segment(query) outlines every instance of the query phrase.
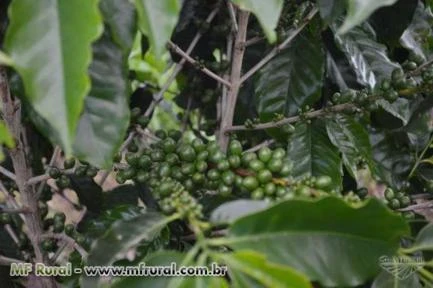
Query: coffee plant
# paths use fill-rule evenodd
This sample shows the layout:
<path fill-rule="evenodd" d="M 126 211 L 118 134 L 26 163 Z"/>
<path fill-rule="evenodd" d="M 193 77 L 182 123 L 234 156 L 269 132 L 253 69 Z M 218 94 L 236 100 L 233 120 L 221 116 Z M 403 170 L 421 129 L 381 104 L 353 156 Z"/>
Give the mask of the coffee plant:
<path fill-rule="evenodd" d="M 433 2 L 428 0 L 345 0 L 217 0 L 0 0 L 0 162 L 0 287 L 269 287 L 276 288 L 361 287 L 366 288 L 433 287 L 433 102 Z M 209 270 L 212 274 L 193 274 Z"/>

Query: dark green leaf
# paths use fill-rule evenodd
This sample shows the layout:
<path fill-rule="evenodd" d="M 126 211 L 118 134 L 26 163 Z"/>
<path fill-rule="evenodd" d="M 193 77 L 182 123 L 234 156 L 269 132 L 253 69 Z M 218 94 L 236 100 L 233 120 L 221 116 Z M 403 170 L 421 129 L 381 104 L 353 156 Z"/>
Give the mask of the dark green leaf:
<path fill-rule="evenodd" d="M 342 15 L 345 10 L 346 6 L 346 5 L 345 1 L 337 0 L 320 0 L 318 1 L 317 1 L 321 17 L 324 19 L 327 24 L 331 23 L 332 22 Z"/>
<path fill-rule="evenodd" d="M 361 159 L 362 160 L 366 161 L 369 166 L 371 171 L 375 173 L 375 167 L 373 159 L 371 146 L 368 133 L 362 125 L 350 116 L 338 114 L 327 119 L 326 126 L 329 138 L 333 144 L 337 147 L 342 154 L 344 163 L 346 167 L 351 173 L 353 177 L 356 177 L 357 165 Z"/>
<path fill-rule="evenodd" d="M 239 218 L 249 214 L 257 212 L 264 209 L 270 205 L 266 201 L 252 200 L 234 200 L 236 201 L 227 202 L 223 204 L 214 210 L 211 215 L 211 221 L 215 223 L 220 223 L 225 222 L 229 223 L 234 221 Z"/>
<path fill-rule="evenodd" d="M 175 28 L 180 10 L 180 3 L 176 0 L 135 0 L 135 4 L 137 9 L 140 30 L 147 36 L 151 45 L 151 48 L 157 56 L 161 56 L 165 49 L 166 44 L 170 37 L 174 28 Z"/>
<path fill-rule="evenodd" d="M 341 34 L 347 33 L 347 32 L 363 22 L 376 10 L 381 7 L 390 5 L 394 4 L 397 0 L 383 0 L 379 1 L 375 0 L 349 0 L 348 3 L 348 9 L 347 13 L 346 18 L 343 24 L 339 29 L 338 33 Z"/>
<path fill-rule="evenodd" d="M 241 250 L 234 253 L 218 254 L 215 257 L 222 260 L 228 267 L 230 271 L 236 275 L 243 274 L 247 277 L 253 279 L 265 287 L 280 288 L 307 288 L 312 287 L 308 279 L 304 275 L 289 267 L 269 262 L 267 260 L 265 256 L 256 252 L 248 250 Z"/>
<path fill-rule="evenodd" d="M 370 140 L 373 150 L 373 157 L 376 163 L 380 179 L 385 182 L 394 187 L 400 187 L 402 182 L 409 172 L 412 167 L 414 159 L 410 152 L 402 146 L 401 142 L 392 133 L 386 134 L 377 130 L 375 131 L 370 131 Z"/>
<path fill-rule="evenodd" d="M 104 0 L 100 3 L 104 18 L 107 23 L 104 34 L 93 46 L 94 59 L 89 70 L 92 81 L 92 88 L 89 95 L 85 100 L 83 113 L 79 122 L 74 150 L 76 156 L 98 167 L 107 168 L 111 166 L 113 157 L 122 143 L 129 124 L 129 98 L 130 90 L 128 76 L 127 58 L 129 54 L 135 34 L 135 16 L 133 6 L 127 1 Z"/>
<path fill-rule="evenodd" d="M 383 7 L 379 9 L 370 17 L 369 22 L 373 27 L 377 35 L 377 39 L 381 42 L 386 42 L 391 46 L 395 46 L 398 42 L 403 33 L 411 22 L 413 18 L 415 10 L 417 6 L 419 1 L 414 1 L 398 0 L 394 5 L 390 6 Z M 398 19 L 398 21 L 394 20 Z"/>
<path fill-rule="evenodd" d="M 91 44 L 99 35 L 102 29 L 102 23 L 96 0 L 58 1 L 43 0 L 39 1 L 25 0 L 12 1 L 9 11 L 10 23 L 5 40 L 5 48 L 14 62 L 14 67 L 22 77 L 25 87 L 27 100 L 32 104 L 34 108 L 53 128 L 59 135 L 60 143 L 67 154 L 71 154 L 77 126 L 83 106 L 84 99 L 90 88 L 90 80 L 86 73 L 91 59 Z"/>
<path fill-rule="evenodd" d="M 425 7 L 422 1 L 418 1 L 418 5 L 416 9 L 415 14 L 411 23 L 404 32 L 400 40 L 401 45 L 411 51 L 415 54 L 421 56 L 425 59 L 428 59 L 431 53 L 433 46 L 431 39 L 433 35 L 433 30 L 431 25 L 433 21 L 433 14 L 430 7 Z"/>
<path fill-rule="evenodd" d="M 379 105 L 387 112 L 402 122 L 403 126 L 407 124 L 411 116 L 410 105 L 409 100 L 402 98 L 398 98 L 394 103 L 390 103 L 387 101 L 382 99 L 378 101 Z"/>
<path fill-rule="evenodd" d="M 298 36 L 289 47 L 285 49 L 265 66 L 261 69 L 256 82 L 256 94 L 257 110 L 262 121 L 271 121 L 275 116 L 275 112 L 287 116 L 292 116 L 297 113 L 299 108 L 313 104 L 320 98 L 324 74 L 325 58 L 319 36 L 305 33 Z"/>
<path fill-rule="evenodd" d="M 87 260 L 87 264 L 93 266 L 107 266 L 112 264 L 117 260 L 125 258 L 125 253 L 136 246 L 143 241 L 150 241 L 155 238 L 164 227 L 175 218 L 167 218 L 155 212 L 149 212 L 128 220 L 115 222 L 109 230 L 100 239 L 96 240 L 93 244 Z M 82 287 L 96 287 L 99 282 L 99 277 L 83 277 L 82 282 Z"/>
<path fill-rule="evenodd" d="M 274 42 L 276 40 L 276 36 L 275 29 L 277 25 L 283 6 L 284 0 L 272 0 L 268 1 L 256 0 L 232 0 L 235 4 L 239 6 L 241 9 L 246 10 L 253 12 L 259 21 L 267 37 L 270 42 Z"/>
<path fill-rule="evenodd" d="M 378 263 L 379 257 L 385 255 L 394 255 L 398 248 L 400 236 L 409 235 L 409 228 L 403 218 L 393 213 L 377 200 L 371 199 L 358 207 L 352 207 L 339 198 L 328 197 L 318 200 L 290 200 L 276 205 L 258 213 L 239 219 L 229 228 L 228 239 L 222 239 L 222 242 L 237 250 L 249 249 L 265 254 L 270 261 L 290 266 L 303 273 L 312 281 L 317 281 L 326 286 L 358 286 L 377 274 L 380 269 Z"/>
<path fill-rule="evenodd" d="M 112 37 L 116 43 L 123 49 L 125 53 L 128 53 L 132 46 L 136 32 L 136 15 L 135 10 L 133 4 L 129 1 L 107 0 L 101 0 L 99 6 L 104 18 L 104 21 L 109 28 L 110 28 Z"/>
<path fill-rule="evenodd" d="M 129 88 L 129 82 L 127 78 L 127 67 L 125 66 L 126 56 L 122 51 L 120 47 L 113 43 L 107 31 L 105 31 L 104 35 L 94 46 L 94 60 L 90 67 L 90 73 L 92 80 L 92 88 L 89 95 L 85 100 L 84 110 L 79 123 L 74 149 L 75 155 L 79 158 L 88 162 L 95 166 L 105 168 L 110 167 L 113 157 L 122 143 L 129 124 L 129 106 L 128 102 Z"/>
<path fill-rule="evenodd" d="M 324 123 L 319 121 L 315 121 L 311 124 L 304 124 L 302 123 L 297 125 L 294 133 L 288 138 L 288 156 L 291 161 L 295 163 L 293 173 L 294 177 L 300 177 L 304 175 L 317 176 L 326 175 L 332 178 L 332 188 L 339 190 L 341 186 L 342 163 L 338 151 L 328 138 Z"/>
<path fill-rule="evenodd" d="M 367 22 L 361 26 L 355 28 L 351 30 L 343 36 L 336 35 L 335 40 L 340 49 L 345 55 L 350 64 L 357 75 L 358 82 L 371 88 L 374 88 L 376 84 L 380 84 L 383 79 L 389 78 L 393 70 L 399 66 L 388 58 L 386 47 L 376 41 L 375 33 L 372 27 Z M 332 28 L 335 32 L 335 23 Z"/>

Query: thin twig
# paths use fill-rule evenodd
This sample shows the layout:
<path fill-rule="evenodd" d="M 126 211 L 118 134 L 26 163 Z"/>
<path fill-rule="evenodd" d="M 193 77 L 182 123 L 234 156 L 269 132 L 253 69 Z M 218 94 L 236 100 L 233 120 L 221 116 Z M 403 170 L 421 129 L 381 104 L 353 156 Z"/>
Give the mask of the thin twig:
<path fill-rule="evenodd" d="M 430 147 L 433 142 L 433 135 L 431 136 L 429 141 L 417 159 L 408 176 L 408 179 L 410 179 L 414 174 L 416 170 L 421 162 L 422 159 L 427 151 Z"/>
<path fill-rule="evenodd" d="M 0 167 L 0 173 L 4 175 L 10 179 L 14 181 L 16 181 L 16 178 L 15 174 L 5 168 L 1 166 Z"/>
<path fill-rule="evenodd" d="M 236 12 L 233 5 L 230 1 L 227 1 L 227 4 L 229 12 L 230 17 L 232 21 L 232 24 L 233 30 L 236 34 L 239 30 L 236 17 Z"/>
<path fill-rule="evenodd" d="M 172 42 L 170 40 L 168 43 L 168 47 L 174 52 L 184 58 L 186 61 L 195 66 L 201 71 L 207 75 L 220 83 L 221 83 L 227 86 L 227 87 L 231 87 L 231 83 L 222 78 L 218 75 L 214 73 L 214 72 L 203 66 L 197 63 L 197 61 L 190 56 L 178 46 Z"/>
<path fill-rule="evenodd" d="M 27 207 L 18 208 L 14 208 L 0 207 L 0 213 L 15 214 L 19 214 L 23 213 L 23 214 L 27 213 L 31 213 L 30 209 Z"/>
<path fill-rule="evenodd" d="M 51 179 L 51 175 L 50 177 L 48 174 L 45 174 L 41 175 L 35 176 L 31 178 L 27 181 L 27 185 L 34 185 L 38 183 L 47 181 L 47 180 Z M 66 170 L 62 170 L 63 175 L 64 174 L 69 175 L 74 173 L 74 171 L 73 169 L 70 169 Z M 41 185 L 43 185 L 42 183 Z"/>
<path fill-rule="evenodd" d="M 433 208 L 433 201 L 427 201 L 429 202 L 425 202 L 408 206 L 407 207 L 398 209 L 398 211 L 403 211 L 401 212 L 407 211 L 420 210 L 424 209 L 428 209 Z"/>
<path fill-rule="evenodd" d="M 156 106 L 163 98 L 164 93 L 168 90 L 172 83 L 174 81 L 186 62 L 186 61 L 183 57 L 180 62 L 176 64 L 174 69 L 170 76 L 164 84 L 158 94 L 156 95 L 144 114 L 144 116 L 149 117 Z M 203 31 L 199 30 L 196 35 L 191 42 L 186 51 L 187 54 L 190 55 L 195 47 L 202 36 L 202 32 Z M 219 6 L 212 10 L 205 21 L 208 25 L 215 17 L 219 10 Z"/>
<path fill-rule="evenodd" d="M 148 131 L 144 129 L 137 127 L 137 129 L 136 129 L 139 134 L 148 138 L 154 141 L 157 141 L 162 140 Z"/>
<path fill-rule="evenodd" d="M 12 264 L 21 263 L 25 263 L 21 260 L 20 260 L 3 256 L 0 255 L 0 265 L 5 266 L 10 266 Z"/>
<path fill-rule="evenodd" d="M 349 103 L 344 103 L 326 108 L 320 109 L 303 114 L 303 116 L 296 116 L 285 118 L 281 120 L 277 121 L 272 121 L 264 123 L 257 124 L 250 128 L 243 125 L 232 126 L 225 129 L 225 132 L 230 132 L 250 130 L 250 131 L 257 130 L 261 130 L 283 126 L 283 125 L 297 122 L 303 118 L 309 119 L 314 118 L 328 114 L 334 112 L 339 112 L 356 108 L 356 105 Z"/>
<path fill-rule="evenodd" d="M 54 149 L 53 153 L 50 160 L 48 164 L 48 167 L 52 167 L 57 159 L 61 151 L 60 147 L 57 144 Z M 41 194 L 42 194 L 43 190 L 44 189 L 46 184 L 45 181 L 49 179 L 49 178 L 45 180 L 41 180 L 43 181 L 39 187 L 38 188 L 36 196 L 36 199 L 39 199 Z M 45 169 L 45 173 L 47 170 L 48 169 Z M 35 184 L 37 183 L 39 182 L 35 182 Z M 30 178 L 29 181 L 31 180 Z"/>
<path fill-rule="evenodd" d="M 313 18 L 317 13 L 319 9 L 315 8 L 314 7 L 306 17 L 300 26 L 293 31 L 286 40 L 284 40 L 281 44 L 276 47 L 259 62 L 247 72 L 242 76 L 240 82 L 242 83 L 244 82 L 259 70 L 266 64 L 274 57 L 283 49 L 291 43 L 291 42 L 304 28 Z"/>
<path fill-rule="evenodd" d="M 252 38 L 247 40 L 245 43 L 245 47 L 248 47 L 260 42 L 266 39 L 265 37 L 260 36 L 256 36 Z"/>
<path fill-rule="evenodd" d="M 275 140 L 273 139 L 269 139 L 271 140 L 266 140 L 263 142 L 249 149 L 244 151 L 244 153 L 253 152 L 257 151 L 264 147 L 267 147 L 273 144 L 274 142 L 275 144 Z"/>
<path fill-rule="evenodd" d="M 19 243 L 19 239 L 17 235 L 10 224 L 6 224 L 4 227 L 6 231 L 14 242 L 14 243 L 18 245 Z"/>

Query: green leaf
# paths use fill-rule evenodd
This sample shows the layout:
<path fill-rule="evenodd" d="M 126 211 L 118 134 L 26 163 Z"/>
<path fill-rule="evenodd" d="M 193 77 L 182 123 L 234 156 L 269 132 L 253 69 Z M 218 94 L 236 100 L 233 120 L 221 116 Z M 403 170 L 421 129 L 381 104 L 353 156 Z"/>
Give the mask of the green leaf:
<path fill-rule="evenodd" d="M 378 257 L 385 255 L 394 255 L 398 248 L 400 236 L 409 235 L 409 227 L 403 218 L 392 212 L 376 199 L 371 199 L 357 207 L 350 206 L 342 200 L 334 197 L 327 197 L 319 200 L 291 200 L 280 203 L 264 211 L 239 219 L 230 226 L 227 239 L 219 239 L 219 242 L 229 246 L 237 251 L 247 249 L 262 253 L 272 262 L 290 266 L 306 275 L 310 281 L 318 281 L 324 286 L 354 286 L 359 285 L 379 273 Z"/>
<path fill-rule="evenodd" d="M 128 72 L 127 61 L 135 33 L 135 15 L 130 11 L 133 6 L 126 1 L 102 0 L 101 5 L 104 17 L 107 23 L 104 34 L 93 46 L 93 61 L 90 66 L 89 71 L 92 81 L 92 88 L 84 103 L 84 110 L 78 126 L 76 140 L 73 147 L 75 156 L 98 167 L 105 168 L 111 167 L 112 160 L 122 143 L 128 127 L 130 116 L 129 104 L 130 84 L 128 78 Z"/>
<path fill-rule="evenodd" d="M 408 249 L 412 251 L 425 250 L 433 250 L 433 223 L 430 223 L 421 230 L 418 234 L 414 243 L 412 247 Z"/>
<path fill-rule="evenodd" d="M 302 123 L 297 125 L 294 132 L 288 139 L 288 158 L 294 163 L 293 176 L 297 177 L 301 177 L 305 175 L 316 176 L 326 175 L 332 178 L 332 185 L 331 189 L 335 189 L 339 190 L 341 186 L 342 163 L 338 151 L 328 138 L 324 123 L 315 120 L 312 124 L 306 124 Z"/>
<path fill-rule="evenodd" d="M 357 165 L 361 157 L 369 166 L 371 171 L 375 172 L 374 161 L 372 155 L 372 150 L 368 133 L 361 124 L 350 116 L 341 114 L 338 114 L 333 117 L 328 118 L 326 122 L 326 127 L 329 138 L 333 144 L 337 147 L 342 154 L 344 164 L 351 173 L 356 179 Z"/>
<path fill-rule="evenodd" d="M 126 253 L 131 249 L 135 247 L 142 241 L 150 241 L 157 236 L 162 229 L 170 222 L 177 218 L 173 217 L 167 218 L 155 212 L 150 212 L 141 215 L 129 220 L 115 222 L 109 230 L 100 238 L 93 243 L 87 260 L 87 264 L 93 266 L 108 266 L 114 263 L 116 260 L 124 258 Z M 89 277 L 83 276 L 82 281 L 82 288 L 98 287 L 99 277 Z"/>
<path fill-rule="evenodd" d="M 175 0 L 135 0 L 135 4 L 138 12 L 139 27 L 142 33 L 144 33 L 148 38 L 154 53 L 160 57 L 165 50 L 165 46 L 170 37 L 173 30 L 176 25 L 180 8 L 179 1 Z"/>
<path fill-rule="evenodd" d="M 398 98 L 394 103 L 390 103 L 384 99 L 380 99 L 378 102 L 379 106 L 381 107 L 387 112 L 402 122 L 403 126 L 407 125 L 409 121 L 411 116 L 411 112 L 409 100 L 408 100 L 404 98 Z"/>
<path fill-rule="evenodd" d="M 79 0 L 75 1 L 43 0 L 39 1 L 25 0 L 14 0 L 9 7 L 10 23 L 6 34 L 4 46 L 6 51 L 14 61 L 14 67 L 22 77 L 25 87 L 27 100 L 31 103 L 33 107 L 53 128 L 59 136 L 60 142 L 66 154 L 71 154 L 77 126 L 83 106 L 84 99 L 90 88 L 90 80 L 87 74 L 88 66 L 91 60 L 91 43 L 98 38 L 102 29 L 102 21 L 99 13 L 97 0 Z"/>
<path fill-rule="evenodd" d="M 215 258 L 222 260 L 228 267 L 229 271 L 238 275 L 243 274 L 249 278 L 252 278 L 265 287 L 280 288 L 307 288 L 312 287 L 308 279 L 304 275 L 289 267 L 269 262 L 267 260 L 265 256 L 256 252 L 248 250 L 241 250 L 234 253 L 216 254 Z"/>
<path fill-rule="evenodd" d="M 400 279 L 396 277 L 390 273 L 386 271 L 383 271 L 377 276 L 372 284 L 371 288 L 404 288 L 408 287 L 413 288 L 422 288 L 421 283 L 420 285 L 419 279 L 416 273 L 414 273 L 410 275 L 406 278 L 404 279 Z"/>
<path fill-rule="evenodd" d="M 268 63 L 265 67 L 261 69 L 256 81 L 256 102 L 259 115 L 262 121 L 270 121 L 275 117 L 275 113 L 291 116 L 295 115 L 301 107 L 314 104 L 320 97 L 323 83 L 325 60 L 325 56 L 323 52 L 321 42 L 317 35 L 307 34 L 304 33 L 298 36 L 289 47 L 285 49 Z"/>
<path fill-rule="evenodd" d="M 380 179 L 393 187 L 399 187 L 406 178 L 413 165 L 414 161 L 413 155 L 401 146 L 401 141 L 394 134 L 371 130 L 369 134 L 370 136 L 370 140 L 373 150 L 373 155 L 379 175 Z"/>
<path fill-rule="evenodd" d="M 433 35 L 433 30 L 431 26 L 433 19 L 433 14 L 430 7 L 425 7 L 422 1 L 418 1 L 418 5 L 416 9 L 411 23 L 404 32 L 400 40 L 401 45 L 415 54 L 421 56 L 425 59 L 428 59 L 431 54 L 433 46 L 431 39 Z"/>
<path fill-rule="evenodd" d="M 345 55 L 347 59 L 357 76 L 357 79 L 360 84 L 369 86 L 370 88 L 374 88 L 376 84 L 380 84 L 383 79 L 388 79 L 394 69 L 400 66 L 390 60 L 387 54 L 387 50 L 385 46 L 377 42 L 374 30 L 367 22 L 361 26 L 355 28 L 344 35 L 336 35 L 335 40 L 339 48 Z M 335 23 L 332 27 L 335 32 Z"/>
<path fill-rule="evenodd" d="M 276 34 L 275 29 L 277 25 L 283 6 L 284 0 L 270 0 L 266 1 L 258 0 L 232 0 L 232 2 L 239 6 L 243 10 L 251 11 L 257 18 L 261 25 L 270 43 L 276 42 Z"/>
<path fill-rule="evenodd" d="M 117 44 L 128 54 L 132 47 L 137 30 L 137 19 L 135 8 L 133 4 L 129 1 L 107 0 L 100 0 L 99 6 L 101 11 L 103 15 L 104 21 L 108 27 L 110 27 L 112 37 Z"/>
<path fill-rule="evenodd" d="M 0 121 L 0 145 L 4 145 L 8 147 L 8 148 L 12 148 L 15 146 L 15 142 L 12 136 L 9 132 L 8 129 L 3 121 Z M 0 152 L 0 161 L 3 161 L 4 159 L 4 155 L 1 149 Z"/>
<path fill-rule="evenodd" d="M 342 15 L 345 10 L 346 6 L 346 5 L 345 1 L 337 0 L 319 0 L 317 1 L 318 5 L 320 14 L 323 20 L 328 24 L 332 22 Z"/>
<path fill-rule="evenodd" d="M 269 202 L 258 200 L 244 200 L 240 199 L 242 200 L 237 200 L 225 203 L 220 206 L 213 211 L 211 215 L 211 222 L 216 223 L 230 223 L 241 217 L 257 212 L 264 209 L 269 206 Z"/>
<path fill-rule="evenodd" d="M 343 25 L 339 28 L 338 33 L 341 34 L 347 33 L 347 32 L 363 22 L 375 11 L 380 7 L 389 6 L 398 1 L 396 0 L 383 0 L 379 1 L 375 0 L 348 0 L 348 9 L 346 17 Z"/>

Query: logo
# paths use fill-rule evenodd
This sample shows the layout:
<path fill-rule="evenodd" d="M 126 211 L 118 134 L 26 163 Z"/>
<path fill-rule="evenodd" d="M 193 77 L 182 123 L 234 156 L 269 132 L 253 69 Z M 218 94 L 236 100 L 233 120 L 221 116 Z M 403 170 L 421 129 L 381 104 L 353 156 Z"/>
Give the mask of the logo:
<path fill-rule="evenodd" d="M 393 257 L 387 256 L 381 256 L 379 259 L 379 265 L 385 270 L 400 280 L 406 279 L 418 270 L 423 267 L 425 263 L 422 257 L 407 257 L 409 256 L 404 257 L 392 256 Z"/>

